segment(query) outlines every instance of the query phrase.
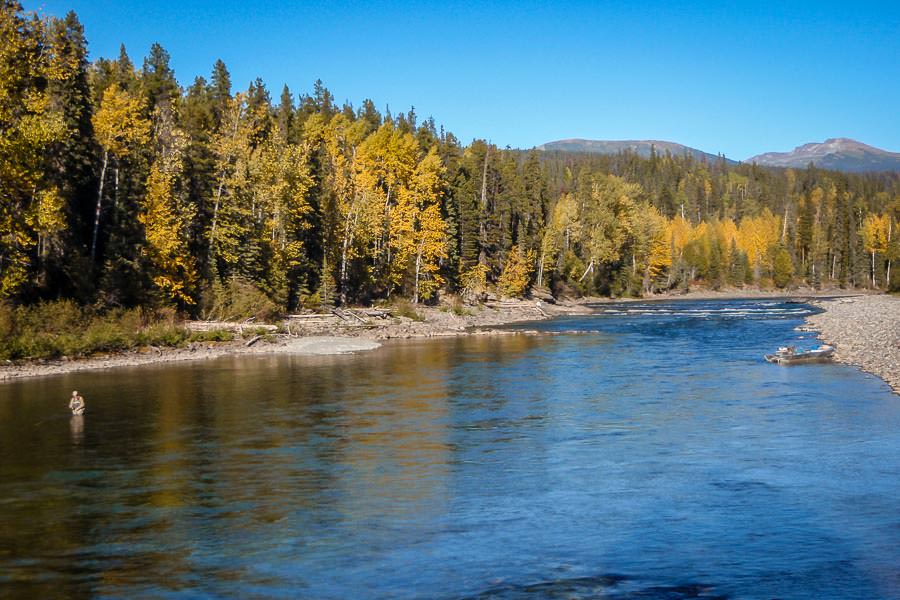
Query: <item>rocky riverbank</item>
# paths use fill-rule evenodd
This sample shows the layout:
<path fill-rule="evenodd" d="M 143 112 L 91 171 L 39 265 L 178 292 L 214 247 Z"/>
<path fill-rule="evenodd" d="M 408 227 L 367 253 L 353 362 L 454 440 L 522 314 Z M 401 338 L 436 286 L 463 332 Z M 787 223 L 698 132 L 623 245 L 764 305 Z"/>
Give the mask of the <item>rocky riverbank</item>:
<path fill-rule="evenodd" d="M 896 393 L 900 394 L 900 297 L 885 295 L 866 295 L 852 297 L 814 300 L 810 303 L 821 308 L 825 312 L 807 317 L 807 323 L 820 333 L 820 339 L 836 346 L 836 360 L 854 365 L 885 380 Z"/>
<path fill-rule="evenodd" d="M 181 348 L 150 347 L 134 351 L 76 359 L 30 361 L 0 365 L 0 381 L 20 378 L 69 373 L 78 371 L 217 358 L 224 355 L 274 353 L 306 355 L 341 354 L 377 349 L 382 340 L 400 338 L 444 337 L 473 334 L 504 334 L 497 327 L 516 322 L 541 320 L 564 314 L 582 314 L 591 312 L 587 307 L 573 304 L 548 304 L 539 300 L 494 302 L 475 306 L 409 307 L 405 311 L 349 310 L 321 315 L 305 315 L 301 318 L 288 319 L 279 327 L 270 326 L 268 331 L 251 325 L 227 324 L 238 334 L 234 340 L 226 342 L 195 342 Z M 203 325 L 218 325 L 192 322 L 185 325 L 193 329 L 209 329 Z"/>

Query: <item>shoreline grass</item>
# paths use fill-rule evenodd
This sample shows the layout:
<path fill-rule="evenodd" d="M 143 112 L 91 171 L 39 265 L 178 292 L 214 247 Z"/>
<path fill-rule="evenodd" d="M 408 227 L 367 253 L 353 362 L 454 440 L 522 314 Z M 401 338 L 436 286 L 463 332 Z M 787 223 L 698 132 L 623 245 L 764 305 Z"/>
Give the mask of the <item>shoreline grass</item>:
<path fill-rule="evenodd" d="M 232 333 L 221 331 L 191 332 L 181 324 L 173 310 L 117 309 L 102 312 L 79 306 L 68 299 L 27 306 L 14 306 L 0 303 L 0 360 L 13 361 L 87 357 L 101 353 L 121 352 L 146 347 L 181 347 L 191 342 L 231 341 Z"/>

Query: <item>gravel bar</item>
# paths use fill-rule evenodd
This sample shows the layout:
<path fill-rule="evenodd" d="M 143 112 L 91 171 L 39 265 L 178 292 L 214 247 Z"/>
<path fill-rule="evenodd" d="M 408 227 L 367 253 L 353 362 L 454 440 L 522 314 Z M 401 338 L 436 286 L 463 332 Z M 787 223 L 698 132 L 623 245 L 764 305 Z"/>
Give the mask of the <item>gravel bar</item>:
<path fill-rule="evenodd" d="M 806 322 L 819 333 L 819 338 L 836 347 L 835 360 L 856 366 L 885 380 L 896 393 L 900 395 L 900 297 L 885 295 L 866 295 L 851 297 L 813 300 L 811 304 L 825 311 L 808 317 Z"/>

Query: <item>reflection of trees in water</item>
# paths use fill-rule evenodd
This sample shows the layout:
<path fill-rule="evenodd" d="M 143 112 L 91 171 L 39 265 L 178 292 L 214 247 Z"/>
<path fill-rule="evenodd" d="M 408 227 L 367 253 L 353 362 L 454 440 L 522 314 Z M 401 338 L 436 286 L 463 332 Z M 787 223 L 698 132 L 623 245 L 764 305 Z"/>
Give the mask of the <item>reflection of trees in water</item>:
<path fill-rule="evenodd" d="M 447 510 L 452 454 L 452 386 L 458 371 L 526 359 L 541 340 L 527 336 L 488 336 L 439 341 L 392 344 L 377 352 L 351 356 L 235 358 L 207 364 L 92 378 L 89 386 L 94 409 L 89 428 L 61 414 L 54 429 L 36 428 L 42 454 L 15 461 L 29 473 L 10 476 L 42 490 L 4 508 L 3 521 L 37 524 L 28 531 L 0 528 L 1 564 L 10 556 L 39 557 L 35 569 L 44 573 L 53 568 L 51 556 L 69 556 L 60 571 L 89 575 L 94 590 L 174 589 L 192 579 L 253 578 L 253 550 L 272 552 L 272 539 L 293 539 L 294 547 L 323 542 L 316 537 L 337 525 L 348 534 L 378 527 L 402 536 L 421 532 L 433 518 Z M 56 469 L 67 469 L 70 482 L 42 483 L 41 478 Z M 11 456 L 13 439 L 0 441 Z M 38 595 L 52 595 L 53 589 L 34 588 Z M 87 589 L 74 582 L 70 596 Z M 0 403 L 0 413 L 15 403 Z"/>

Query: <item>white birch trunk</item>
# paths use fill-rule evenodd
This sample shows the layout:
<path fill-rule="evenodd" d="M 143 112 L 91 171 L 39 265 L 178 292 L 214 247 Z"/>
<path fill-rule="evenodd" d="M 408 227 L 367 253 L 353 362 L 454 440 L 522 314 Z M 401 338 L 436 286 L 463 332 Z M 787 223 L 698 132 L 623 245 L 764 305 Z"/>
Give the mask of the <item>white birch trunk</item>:
<path fill-rule="evenodd" d="M 98 195 L 97 199 L 92 237 L 91 250 L 91 259 L 94 260 L 96 256 L 96 249 L 98 237 L 99 224 L 102 205 L 102 200 L 106 173 L 108 165 L 109 152 L 108 150 L 104 152 L 103 164 L 101 171 Z"/>

